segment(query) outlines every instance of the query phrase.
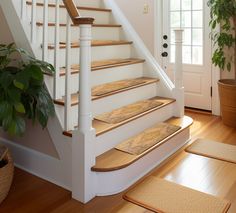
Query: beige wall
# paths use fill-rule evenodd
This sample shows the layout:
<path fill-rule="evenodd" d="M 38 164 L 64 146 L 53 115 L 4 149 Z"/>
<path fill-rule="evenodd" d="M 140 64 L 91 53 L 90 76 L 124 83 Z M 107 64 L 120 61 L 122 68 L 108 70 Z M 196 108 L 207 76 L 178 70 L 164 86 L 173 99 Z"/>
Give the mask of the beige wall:
<path fill-rule="evenodd" d="M 152 54 L 154 54 L 154 0 L 128 0 L 130 1 L 124 0 L 115 0 L 118 5 L 121 9 L 129 21 L 146 45 Z M 144 4 L 147 4 L 149 7 L 149 11 L 147 14 L 143 14 Z"/>
<path fill-rule="evenodd" d="M 0 43 L 9 43 L 13 42 L 13 40 L 10 30 L 8 26 L 5 18 L 3 14 L 2 8 L 0 6 Z"/>

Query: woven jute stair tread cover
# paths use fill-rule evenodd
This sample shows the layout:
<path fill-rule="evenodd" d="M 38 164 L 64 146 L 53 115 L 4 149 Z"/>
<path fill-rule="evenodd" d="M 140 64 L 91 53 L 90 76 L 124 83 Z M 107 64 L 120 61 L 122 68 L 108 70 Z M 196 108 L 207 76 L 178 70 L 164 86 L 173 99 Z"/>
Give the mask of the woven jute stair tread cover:
<path fill-rule="evenodd" d="M 128 105 L 118 109 L 114 110 L 111 112 L 106 113 L 96 116 L 95 119 L 111 124 L 114 124 L 119 123 L 130 118 L 145 112 L 149 110 L 159 106 L 163 104 L 163 103 L 155 99 L 150 99 L 148 100 L 140 101 L 133 104 Z"/>
<path fill-rule="evenodd" d="M 226 213 L 230 207 L 230 203 L 224 199 L 220 198 L 201 192 L 167 181 L 153 176 L 150 176 L 138 185 L 131 189 L 124 195 L 124 199 L 128 201 L 158 213 Z"/>
<path fill-rule="evenodd" d="M 13 179 L 14 167 L 12 158 L 8 149 L 4 146 L 0 145 L 0 152 L 1 162 L 4 162 L 4 164 L 1 168 L 0 166 L 0 203 L 5 199 L 8 194 Z"/>
<path fill-rule="evenodd" d="M 226 144 L 219 142 L 214 141 L 206 139 L 196 139 L 191 145 L 185 149 L 185 151 L 190 153 L 199 155 L 207 157 L 224 161 L 234 163 L 236 163 L 236 146 L 234 145 Z"/>
<path fill-rule="evenodd" d="M 92 88 L 92 95 L 95 96 L 99 96 L 104 95 L 108 93 L 123 89 L 134 86 L 141 84 L 146 82 L 147 80 L 142 78 L 138 78 L 136 79 L 124 80 L 108 83 L 101 85 L 96 86 Z"/>
<path fill-rule="evenodd" d="M 117 149 L 124 152 L 135 155 L 139 155 L 141 154 L 156 144 L 174 133 L 180 129 L 182 128 L 179 126 L 174 125 L 166 123 L 160 123 L 156 125 L 133 137 L 121 143 L 115 147 Z"/>

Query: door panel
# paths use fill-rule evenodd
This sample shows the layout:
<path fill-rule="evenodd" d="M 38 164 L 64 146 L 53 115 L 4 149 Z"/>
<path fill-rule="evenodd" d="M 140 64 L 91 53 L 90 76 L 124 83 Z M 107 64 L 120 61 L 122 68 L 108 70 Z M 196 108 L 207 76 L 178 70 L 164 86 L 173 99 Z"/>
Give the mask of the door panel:
<path fill-rule="evenodd" d="M 200 109 L 211 110 L 211 49 L 210 30 L 208 26 L 209 20 L 209 9 L 207 6 L 207 0 L 163 0 L 163 35 L 167 35 L 167 40 L 163 40 L 163 44 L 166 43 L 168 47 L 163 47 L 163 52 L 167 52 L 166 57 L 163 57 L 163 67 L 168 75 L 173 81 L 173 65 L 175 61 L 175 41 L 174 28 L 181 28 L 184 30 L 183 37 L 183 75 L 185 91 L 185 105 L 189 107 L 200 108 Z"/>

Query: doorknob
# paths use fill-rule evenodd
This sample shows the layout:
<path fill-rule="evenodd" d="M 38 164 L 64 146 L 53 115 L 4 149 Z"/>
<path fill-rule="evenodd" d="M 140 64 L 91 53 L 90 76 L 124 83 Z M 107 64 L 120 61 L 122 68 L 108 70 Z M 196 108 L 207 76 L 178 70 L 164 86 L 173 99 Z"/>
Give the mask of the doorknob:
<path fill-rule="evenodd" d="M 164 43 L 163 46 L 163 48 L 168 48 L 168 44 L 166 43 Z"/>
<path fill-rule="evenodd" d="M 168 57 L 168 53 L 166 52 L 164 52 L 160 55 L 163 57 Z"/>
<path fill-rule="evenodd" d="M 165 34 L 163 37 L 164 40 L 167 40 L 168 38 L 167 34 L 166 36 Z"/>

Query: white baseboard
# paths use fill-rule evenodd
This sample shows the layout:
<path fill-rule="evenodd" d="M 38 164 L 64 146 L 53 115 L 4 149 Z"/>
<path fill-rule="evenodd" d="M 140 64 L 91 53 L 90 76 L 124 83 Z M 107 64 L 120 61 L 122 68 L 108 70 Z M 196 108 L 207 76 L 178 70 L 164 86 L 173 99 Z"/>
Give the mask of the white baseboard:
<path fill-rule="evenodd" d="M 71 190 L 71 178 L 68 178 L 68 174 L 70 174 L 69 167 L 67 167 L 63 166 L 63 162 L 59 159 L 55 158 L 39 152 L 20 145 L 0 137 L 0 143 L 1 143 L 8 147 L 12 154 L 15 166 L 34 175 L 64 188 L 64 189 Z"/>

